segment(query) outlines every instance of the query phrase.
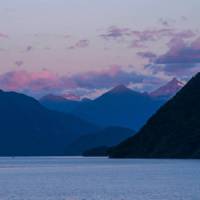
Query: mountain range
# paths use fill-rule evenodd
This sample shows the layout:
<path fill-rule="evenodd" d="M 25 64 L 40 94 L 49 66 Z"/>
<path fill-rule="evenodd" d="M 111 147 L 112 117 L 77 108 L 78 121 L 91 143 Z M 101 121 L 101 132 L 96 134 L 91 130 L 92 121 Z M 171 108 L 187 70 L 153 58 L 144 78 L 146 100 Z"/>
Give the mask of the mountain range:
<path fill-rule="evenodd" d="M 194 77 L 171 99 L 163 106 L 151 117 L 143 128 L 134 136 L 126 140 L 115 147 L 112 148 L 109 153 L 110 157 L 119 158 L 200 158 L 200 73 L 199 73 Z"/>
<path fill-rule="evenodd" d="M 138 130 L 147 120 L 164 102 L 164 100 L 157 98 L 153 98 L 146 94 L 140 93 L 132 90 L 128 88 L 123 85 L 119 85 L 96 99 L 87 103 L 81 105 L 74 109 L 72 113 L 77 116 L 88 121 L 99 125 L 104 127 L 111 126 L 117 126 L 130 128 L 134 130 Z"/>
<path fill-rule="evenodd" d="M 165 85 L 148 94 L 149 93 L 142 93 L 134 91 L 130 89 L 123 85 L 119 85 L 107 92 L 93 100 L 85 99 L 80 101 L 76 101 L 71 99 L 67 99 L 63 96 L 47 95 L 40 99 L 40 103 L 50 109 L 56 110 L 61 112 L 70 113 L 85 120 L 103 127 L 112 126 L 117 126 L 130 128 L 134 130 L 138 130 L 145 124 L 149 117 L 151 117 L 160 107 L 162 105 L 182 88 L 184 84 L 175 78 L 169 82 Z"/>
<path fill-rule="evenodd" d="M 28 96 L 14 92 L 5 92 L 0 90 L 0 156 L 18 156 L 73 155 L 79 155 L 90 148 L 108 147 L 116 145 L 127 138 L 135 134 L 134 128 L 139 129 L 158 108 L 166 102 L 166 99 L 149 95 L 150 94 L 136 92 L 122 85 L 119 85 L 94 100 L 86 99 L 78 101 L 66 99 L 66 96 L 47 95 L 38 101 Z"/>
<path fill-rule="evenodd" d="M 104 146 L 108 148 L 118 144 L 124 140 L 134 135 L 136 133 L 132 130 L 127 128 L 117 127 L 108 127 L 101 130 L 97 131 L 93 133 L 82 135 L 77 139 L 73 141 L 70 145 L 68 145 L 65 152 L 66 152 L 66 155 L 80 155 L 87 151 L 88 150 L 99 147 Z"/>
<path fill-rule="evenodd" d="M 41 104 L 45 106 L 45 107 L 49 109 L 58 111 L 60 112 L 69 113 L 73 110 L 79 105 L 80 105 L 81 102 L 79 101 L 74 100 L 65 98 L 64 96 L 55 95 L 51 94 L 50 94 L 48 95 L 47 95 L 43 97 L 39 100 Z"/>
<path fill-rule="evenodd" d="M 42 155 L 64 155 L 66 146 L 81 135 L 95 132 L 95 131 L 99 130 L 99 127 L 72 115 L 49 110 L 42 106 L 39 102 L 32 98 L 25 95 L 12 92 L 8 92 L 0 91 L 0 156 L 14 156 L 21 155 L 19 156 Z"/>

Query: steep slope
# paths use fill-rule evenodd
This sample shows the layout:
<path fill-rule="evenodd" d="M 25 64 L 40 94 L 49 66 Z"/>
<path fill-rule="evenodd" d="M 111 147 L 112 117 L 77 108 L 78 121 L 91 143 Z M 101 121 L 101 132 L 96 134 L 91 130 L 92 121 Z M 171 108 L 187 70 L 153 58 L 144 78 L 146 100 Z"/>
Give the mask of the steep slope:
<path fill-rule="evenodd" d="M 124 127 L 131 128 L 135 130 L 139 129 L 146 121 L 165 101 L 160 99 L 150 97 L 146 94 L 142 94 L 129 89 L 122 85 L 120 85 L 104 94 L 95 100 L 79 106 L 72 112 L 73 114 L 91 122 L 98 124 L 105 127 L 110 126 L 119 126 Z"/>
<path fill-rule="evenodd" d="M 154 97 L 169 98 L 175 95 L 184 85 L 184 83 L 183 83 L 175 78 L 171 80 L 171 81 L 164 85 L 154 91 L 150 93 L 150 96 Z"/>
<path fill-rule="evenodd" d="M 195 77 L 191 79 L 187 85 L 180 91 L 177 94 L 177 95 L 168 102 L 157 112 L 139 132 L 139 133 L 110 150 L 110 157 L 120 157 L 125 158 L 129 157 L 138 158 L 200 158 L 200 72 Z"/>
<path fill-rule="evenodd" d="M 106 156 L 108 155 L 109 147 L 105 146 L 101 146 L 97 147 L 87 150 L 85 152 L 84 151 L 82 155 L 86 157 L 99 157 Z"/>
<path fill-rule="evenodd" d="M 81 136 L 67 147 L 66 152 L 67 155 L 82 155 L 82 153 L 89 149 L 90 149 L 101 146 L 105 146 L 110 147 L 118 144 L 129 137 L 134 135 L 135 133 L 134 131 L 126 128 L 116 127 L 109 127 L 91 134 L 83 135 Z"/>
<path fill-rule="evenodd" d="M 6 156 L 27 155 L 62 155 L 67 144 L 71 142 L 82 134 L 96 131 L 99 128 L 89 123 L 85 122 L 78 118 L 71 115 L 64 114 L 46 109 L 46 108 L 41 105 L 34 99 L 30 97 L 20 94 L 13 92 L 6 92 L 0 91 L 0 155 Z"/>

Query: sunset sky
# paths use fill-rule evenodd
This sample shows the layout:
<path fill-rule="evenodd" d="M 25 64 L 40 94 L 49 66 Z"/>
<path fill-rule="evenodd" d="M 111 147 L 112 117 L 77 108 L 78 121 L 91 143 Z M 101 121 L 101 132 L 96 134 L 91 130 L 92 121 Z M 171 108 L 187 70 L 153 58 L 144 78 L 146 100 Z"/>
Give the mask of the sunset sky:
<path fill-rule="evenodd" d="M 119 84 L 124 84 L 136 90 L 143 91 L 149 91 L 163 84 L 173 78 L 174 76 L 184 81 L 187 80 L 200 69 L 200 23 L 199 0 L 191 0 L 189 1 L 177 0 L 81 0 L 1 0 L 0 11 L 1 15 L 0 22 L 0 88 L 7 90 L 14 90 L 38 97 L 48 93 L 62 94 L 71 93 L 83 96 L 89 96 L 93 97 Z"/>

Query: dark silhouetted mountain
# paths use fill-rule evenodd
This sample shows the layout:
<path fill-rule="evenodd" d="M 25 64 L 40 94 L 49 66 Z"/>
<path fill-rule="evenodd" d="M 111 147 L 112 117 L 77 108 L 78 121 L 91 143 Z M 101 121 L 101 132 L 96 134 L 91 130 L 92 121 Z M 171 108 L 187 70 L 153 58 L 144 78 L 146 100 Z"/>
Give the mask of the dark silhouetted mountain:
<path fill-rule="evenodd" d="M 85 152 L 84 151 L 82 155 L 86 157 L 98 157 L 107 156 L 108 154 L 108 150 L 110 149 L 106 146 L 101 146 L 99 147 L 98 147 L 87 150 Z"/>
<path fill-rule="evenodd" d="M 184 83 L 183 83 L 175 78 L 173 79 L 169 82 L 166 85 L 162 86 L 154 91 L 150 93 L 150 96 L 155 97 L 167 98 L 168 99 L 176 94 L 184 85 Z"/>
<path fill-rule="evenodd" d="M 98 127 L 82 120 L 74 116 L 61 113 L 54 111 L 49 110 L 42 106 L 39 102 L 32 98 L 24 95 L 13 92 L 6 92 L 0 91 L 0 156 L 12 156 L 45 155 L 63 155 L 65 150 L 66 146 L 82 134 L 93 132 L 98 130 Z"/>
<path fill-rule="evenodd" d="M 61 96 L 58 96 L 50 94 L 48 95 L 47 95 L 43 97 L 39 100 L 41 104 L 45 106 L 45 107 L 49 109 L 58 111 L 68 113 L 70 112 L 77 107 L 80 103 L 79 101 L 71 100 L 65 98 Z"/>
<path fill-rule="evenodd" d="M 110 126 L 119 126 L 124 127 L 131 128 L 135 130 L 139 129 L 147 120 L 160 106 L 164 104 L 165 101 L 161 99 L 153 98 L 146 94 L 142 94 L 134 91 L 122 85 L 120 85 L 104 94 L 96 99 L 87 103 L 79 105 L 72 113 L 77 116 L 93 123 L 98 124 L 105 127 Z"/>
<path fill-rule="evenodd" d="M 105 146 L 110 147 L 118 144 L 129 137 L 134 135 L 135 132 L 132 130 L 126 128 L 116 127 L 109 127 L 91 134 L 83 135 L 69 145 L 66 150 L 66 154 L 69 155 L 82 155 L 82 153 L 89 149 L 90 149 L 101 146 Z"/>
<path fill-rule="evenodd" d="M 182 89 L 170 100 L 153 116 L 149 120 L 145 126 L 134 136 L 123 142 L 110 150 L 110 157 L 130 158 L 200 158 L 200 72 L 195 77 L 190 80 L 186 86 Z"/>

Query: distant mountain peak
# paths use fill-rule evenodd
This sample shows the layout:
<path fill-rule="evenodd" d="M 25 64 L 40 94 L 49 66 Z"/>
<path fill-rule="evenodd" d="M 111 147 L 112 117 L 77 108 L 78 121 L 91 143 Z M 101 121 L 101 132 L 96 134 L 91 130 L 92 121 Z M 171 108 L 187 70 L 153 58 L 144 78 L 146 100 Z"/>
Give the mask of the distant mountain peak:
<path fill-rule="evenodd" d="M 46 95 L 39 100 L 49 100 L 58 101 L 62 101 L 66 99 L 64 97 L 52 94 L 48 94 Z"/>
<path fill-rule="evenodd" d="M 62 97 L 66 99 L 71 100 L 80 101 L 80 96 L 73 94 L 69 93 L 67 94 L 63 94 Z"/>
<path fill-rule="evenodd" d="M 132 90 L 128 88 L 124 85 L 122 84 L 119 85 L 110 90 L 110 93 L 116 93 L 129 92 Z"/>
<path fill-rule="evenodd" d="M 169 84 L 178 85 L 182 87 L 184 86 L 184 83 L 180 81 L 175 77 L 169 82 L 168 81 L 168 86 Z"/>
<path fill-rule="evenodd" d="M 89 98 L 84 98 L 80 101 L 84 102 L 88 102 L 93 101 Z"/>
<path fill-rule="evenodd" d="M 200 101 L 199 103 L 200 95 L 199 89 L 200 87 L 200 74 L 195 75 L 175 96 L 156 112 L 140 130 L 136 135 L 121 143 L 116 147 L 111 150 L 110 157 L 127 158 L 179 158 L 181 159 L 190 158 L 200 159 L 200 147 L 199 143 L 200 139 L 200 125 L 199 121 L 200 117 Z"/>
<path fill-rule="evenodd" d="M 72 94 L 57 95 L 53 94 L 48 94 L 44 96 L 40 99 L 40 100 L 44 101 L 42 100 L 58 101 L 80 101 L 80 97 Z"/>
<path fill-rule="evenodd" d="M 163 97 L 165 96 L 168 97 L 166 96 L 170 97 L 175 95 L 184 85 L 184 83 L 180 81 L 176 78 L 174 78 L 166 84 L 162 86 L 154 91 L 150 93 L 150 96 L 157 97 Z"/>
<path fill-rule="evenodd" d="M 0 124 L 0 156 L 43 156 L 64 155 L 64 153 L 66 146 L 81 135 L 95 132 L 99 130 L 97 126 L 90 123 L 81 119 L 70 114 L 55 111 L 47 109 L 41 105 L 38 101 L 33 98 L 20 93 L 12 92 L 0 92 L 0 109 L 1 113 L 0 118 L 1 123 Z"/>

